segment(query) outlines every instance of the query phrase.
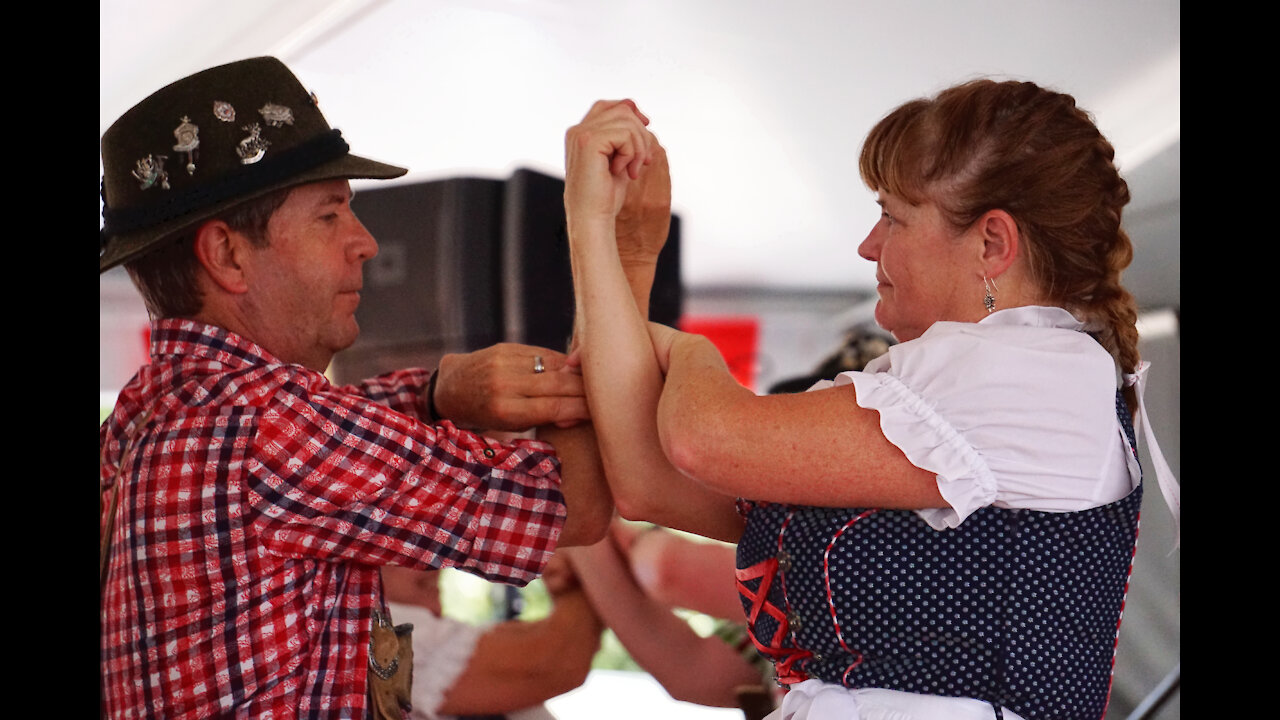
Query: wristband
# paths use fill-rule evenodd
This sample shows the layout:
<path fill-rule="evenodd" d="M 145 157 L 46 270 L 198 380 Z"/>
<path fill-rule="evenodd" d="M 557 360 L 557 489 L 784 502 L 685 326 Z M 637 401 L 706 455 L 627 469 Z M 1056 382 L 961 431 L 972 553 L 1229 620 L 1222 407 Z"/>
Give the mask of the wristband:
<path fill-rule="evenodd" d="M 438 368 L 432 372 L 426 390 L 426 408 L 428 412 L 428 416 L 432 423 L 438 423 L 443 419 L 439 414 L 435 405 L 434 397 L 439 370 Z"/>

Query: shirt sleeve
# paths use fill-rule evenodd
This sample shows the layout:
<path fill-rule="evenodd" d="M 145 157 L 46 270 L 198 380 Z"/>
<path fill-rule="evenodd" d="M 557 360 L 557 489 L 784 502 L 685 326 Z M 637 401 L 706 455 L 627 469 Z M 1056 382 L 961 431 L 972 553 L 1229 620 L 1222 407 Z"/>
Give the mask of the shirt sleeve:
<path fill-rule="evenodd" d="M 957 526 L 972 512 L 987 505 L 1055 511 L 1077 510 L 1118 499 L 1127 491 L 1127 479 L 1112 472 L 1122 450 L 1116 445 L 1115 372 L 1111 356 L 1086 334 L 1057 328 L 985 327 L 970 323 L 938 323 L 918 340 L 895 346 L 860 372 L 845 372 L 836 378 L 836 385 L 854 384 L 859 405 L 878 411 L 883 434 L 917 466 L 936 473 L 940 491 L 950 508 L 919 511 L 937 529 Z"/>
<path fill-rule="evenodd" d="M 406 566 L 427 569 L 454 566 L 495 582 L 523 584 L 539 575 L 556 546 L 566 517 L 558 459 L 548 444 L 522 438 L 504 444 L 455 427 L 451 422 L 426 425 L 361 396 L 330 387 L 315 392 L 287 382 L 261 410 L 247 473 L 252 522 L 269 550 L 283 556 Z"/>
<path fill-rule="evenodd" d="M 361 396 L 389 407 L 399 413 L 424 422 L 429 419 L 425 404 L 424 392 L 433 371 L 423 368 L 411 368 L 391 372 L 365 380 L 357 384 L 339 388 L 339 392 L 345 392 Z"/>

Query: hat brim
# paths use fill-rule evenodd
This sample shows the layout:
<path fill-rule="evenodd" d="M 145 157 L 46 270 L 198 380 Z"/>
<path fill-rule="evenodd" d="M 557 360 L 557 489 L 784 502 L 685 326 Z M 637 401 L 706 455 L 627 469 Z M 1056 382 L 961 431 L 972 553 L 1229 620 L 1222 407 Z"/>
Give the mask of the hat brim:
<path fill-rule="evenodd" d="M 157 247 L 164 241 L 245 201 L 260 197 L 280 189 L 321 181 L 339 179 L 390 179 L 406 175 L 408 169 L 348 154 L 294 175 L 283 181 L 266 185 L 223 202 L 214 204 L 140 230 L 117 234 L 106 239 L 105 247 L 100 256 L 100 274 L 116 266 L 134 259 Z"/>

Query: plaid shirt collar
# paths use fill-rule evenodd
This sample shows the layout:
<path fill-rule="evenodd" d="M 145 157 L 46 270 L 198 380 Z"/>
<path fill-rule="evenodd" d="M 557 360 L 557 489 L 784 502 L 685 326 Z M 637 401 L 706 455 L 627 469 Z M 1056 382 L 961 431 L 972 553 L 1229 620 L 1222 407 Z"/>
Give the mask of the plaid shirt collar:
<path fill-rule="evenodd" d="M 171 318 L 153 321 L 150 334 L 150 354 L 154 359 L 169 356 L 208 358 L 233 367 L 243 367 L 266 364 L 273 365 L 286 363 L 258 344 L 242 336 L 218 326 L 191 319 L 176 319 Z"/>

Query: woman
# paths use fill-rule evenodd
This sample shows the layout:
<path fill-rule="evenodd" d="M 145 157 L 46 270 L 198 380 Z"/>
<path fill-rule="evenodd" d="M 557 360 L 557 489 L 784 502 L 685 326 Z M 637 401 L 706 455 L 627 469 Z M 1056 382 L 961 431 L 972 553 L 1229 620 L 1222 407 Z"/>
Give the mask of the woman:
<path fill-rule="evenodd" d="M 844 373 L 804 394 L 758 397 L 733 382 L 714 347 L 704 338 L 645 323 L 630 292 L 644 272 L 633 240 L 612 237 L 612 217 L 629 193 L 651 192 L 666 158 L 632 104 L 598 104 L 567 136 L 566 205 L 580 316 L 579 339 L 588 399 L 616 504 L 623 514 L 739 543 L 737 581 L 753 639 L 789 690 L 779 718 L 1003 718 L 1099 718 L 1105 713 L 1117 630 L 1135 544 L 1141 487 L 1132 422 L 1140 402 L 1135 302 L 1119 281 L 1133 249 L 1119 222 L 1129 191 L 1113 165 L 1114 150 L 1071 97 L 1027 83 L 977 80 L 898 107 L 871 131 L 860 157 L 860 171 L 883 212 L 858 251 L 877 266 L 877 322 L 901 342 L 861 372 Z"/>

